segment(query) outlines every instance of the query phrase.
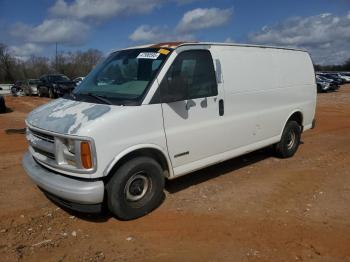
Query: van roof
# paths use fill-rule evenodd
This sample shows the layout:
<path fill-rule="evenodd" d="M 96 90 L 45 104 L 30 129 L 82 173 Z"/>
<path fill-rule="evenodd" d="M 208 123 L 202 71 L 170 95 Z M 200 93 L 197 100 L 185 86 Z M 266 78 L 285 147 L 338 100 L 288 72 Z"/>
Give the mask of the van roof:
<path fill-rule="evenodd" d="M 192 42 L 180 41 L 178 42 L 160 42 L 160 43 L 137 46 L 126 48 L 125 49 L 146 48 L 164 48 L 175 49 L 182 46 L 195 45 L 205 45 L 226 46 L 234 46 L 249 47 L 266 48 L 277 49 L 290 50 L 306 52 L 308 51 L 301 49 L 286 47 L 270 46 L 260 45 L 246 44 L 230 43 L 210 42 Z"/>

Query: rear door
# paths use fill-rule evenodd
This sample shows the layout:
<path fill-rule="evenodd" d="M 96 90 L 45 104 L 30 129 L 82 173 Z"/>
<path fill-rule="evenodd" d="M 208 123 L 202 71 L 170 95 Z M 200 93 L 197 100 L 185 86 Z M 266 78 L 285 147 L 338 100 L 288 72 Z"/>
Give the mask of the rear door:
<path fill-rule="evenodd" d="M 222 120 L 223 110 L 223 92 L 221 84 L 217 82 L 214 65 L 211 52 L 208 50 L 188 50 L 180 53 L 175 59 L 162 80 L 159 88 L 161 96 L 164 124 L 169 155 L 174 168 L 175 174 L 185 173 L 189 169 L 204 165 L 199 161 L 222 152 L 223 145 L 225 144 L 225 139 L 221 136 L 220 123 Z"/>

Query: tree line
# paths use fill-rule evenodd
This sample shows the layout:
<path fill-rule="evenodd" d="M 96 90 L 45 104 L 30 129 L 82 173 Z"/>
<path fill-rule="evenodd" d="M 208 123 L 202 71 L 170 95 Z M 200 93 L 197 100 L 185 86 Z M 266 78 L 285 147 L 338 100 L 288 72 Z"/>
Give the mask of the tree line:
<path fill-rule="evenodd" d="M 344 64 L 336 65 L 315 65 L 315 70 L 318 71 L 331 71 L 346 72 L 350 72 L 350 58 L 343 63 Z"/>
<path fill-rule="evenodd" d="M 102 52 L 96 49 L 90 49 L 86 51 L 66 52 L 61 52 L 55 57 L 51 58 L 43 56 L 37 56 L 33 55 L 26 60 L 22 60 L 15 57 L 10 50 L 5 44 L 0 43 L 0 83 L 12 83 L 17 80 L 29 79 L 34 78 L 38 78 L 42 75 L 50 73 L 59 73 L 64 74 L 70 78 L 73 79 L 80 76 L 86 76 L 98 62 L 102 60 L 103 56 Z M 315 65 L 315 71 L 345 71 L 350 72 L 350 58 L 346 62 L 340 65 Z"/>
<path fill-rule="evenodd" d="M 36 79 L 45 74 L 54 73 L 60 73 L 65 75 L 72 79 L 81 76 L 86 76 L 98 62 L 102 60 L 103 56 L 102 52 L 96 49 L 90 49 L 86 51 L 66 52 L 62 52 L 58 53 L 57 57 L 49 58 L 50 57 L 32 55 L 28 59 L 24 60 L 19 59 L 14 56 L 9 48 L 4 44 L 0 43 L 0 83 L 12 83 L 17 80 L 30 79 Z"/>

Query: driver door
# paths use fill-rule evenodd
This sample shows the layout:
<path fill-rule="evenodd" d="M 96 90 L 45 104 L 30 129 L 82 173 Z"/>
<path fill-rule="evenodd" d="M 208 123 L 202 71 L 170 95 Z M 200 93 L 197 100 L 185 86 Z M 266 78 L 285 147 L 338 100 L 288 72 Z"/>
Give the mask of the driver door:
<path fill-rule="evenodd" d="M 176 58 L 166 74 L 160 84 L 160 89 L 165 131 L 169 155 L 174 169 L 175 175 L 183 173 L 197 165 L 202 166 L 201 161 L 207 158 L 222 152 L 225 142 L 219 134 L 222 134 L 221 125 L 223 121 L 223 92 L 221 84 L 217 83 L 212 56 L 209 50 L 190 50 L 181 52 Z"/>

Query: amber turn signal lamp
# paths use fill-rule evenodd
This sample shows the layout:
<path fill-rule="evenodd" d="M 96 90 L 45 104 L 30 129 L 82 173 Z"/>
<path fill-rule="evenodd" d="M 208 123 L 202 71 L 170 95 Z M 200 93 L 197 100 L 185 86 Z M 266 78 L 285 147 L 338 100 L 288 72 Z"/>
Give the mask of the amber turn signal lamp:
<path fill-rule="evenodd" d="M 93 165 L 91 151 L 89 142 L 83 141 L 80 145 L 81 159 L 82 165 L 85 169 L 89 169 L 92 168 Z"/>

